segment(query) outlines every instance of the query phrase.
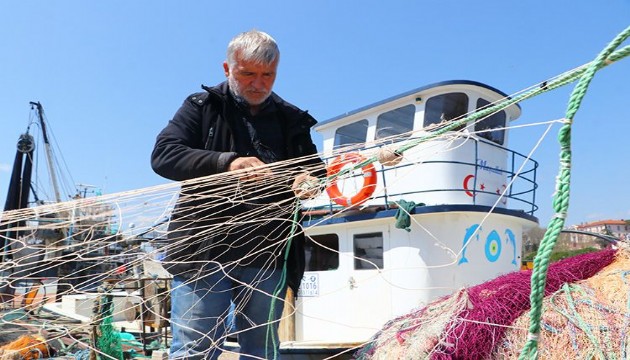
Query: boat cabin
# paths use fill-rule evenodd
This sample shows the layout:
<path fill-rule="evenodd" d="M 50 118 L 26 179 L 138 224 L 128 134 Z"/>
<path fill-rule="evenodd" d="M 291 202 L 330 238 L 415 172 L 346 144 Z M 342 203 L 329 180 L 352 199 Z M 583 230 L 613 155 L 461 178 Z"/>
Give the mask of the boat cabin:
<path fill-rule="evenodd" d="M 320 197 L 303 203 L 309 216 L 303 224 L 307 235 L 306 272 L 302 281 L 293 321 L 294 328 L 280 347 L 287 352 L 306 348 L 347 347 L 367 341 L 388 321 L 428 302 L 466 286 L 478 284 L 505 273 L 519 270 L 523 232 L 539 222 L 534 216 L 537 162 L 508 148 L 508 127 L 521 115 L 520 107 L 513 105 L 476 121 L 462 122 L 463 118 L 507 97 L 504 93 L 487 85 L 471 81 L 447 81 L 419 88 L 319 123 L 314 129 L 323 135 L 323 150 L 330 174 L 339 174 Z M 399 161 L 366 163 L 380 155 L 384 149 L 394 150 Z M 450 124 L 448 131 L 438 132 Z"/>

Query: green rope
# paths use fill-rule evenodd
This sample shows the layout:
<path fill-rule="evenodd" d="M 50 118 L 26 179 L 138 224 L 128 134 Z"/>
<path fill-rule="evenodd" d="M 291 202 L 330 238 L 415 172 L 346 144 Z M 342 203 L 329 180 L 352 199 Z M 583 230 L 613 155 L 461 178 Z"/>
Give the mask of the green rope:
<path fill-rule="evenodd" d="M 286 286 L 287 270 L 287 263 L 293 238 L 296 233 L 300 210 L 300 200 L 296 198 L 296 201 L 294 205 L 293 220 L 290 232 L 284 254 L 284 262 L 281 275 L 281 278 L 274 292 L 271 302 L 268 318 L 268 323 L 266 331 L 266 339 L 265 343 L 266 349 L 270 342 L 272 343 L 274 351 L 274 359 L 278 359 L 278 343 L 279 339 L 277 339 L 273 330 L 275 319 L 274 313 L 276 301 L 282 290 Z"/>
<path fill-rule="evenodd" d="M 559 174 L 556 181 L 556 191 L 553 201 L 553 208 L 555 213 L 542 240 L 537 254 L 534 260 L 534 268 L 531 276 L 530 311 L 530 323 L 527 341 L 518 359 L 536 359 L 538 354 L 538 341 L 546 280 L 551 254 L 560 233 L 564 225 L 569 203 L 571 152 L 571 128 L 572 122 L 595 72 L 607 65 L 612 59 L 613 52 L 630 34 L 630 26 L 620 34 L 582 71 L 578 82 L 571 95 L 566 113 L 564 124 L 559 131 L 558 138 L 560 145 L 560 165 Z M 622 51 L 627 56 L 630 51 L 627 46 Z"/>
<path fill-rule="evenodd" d="M 95 347 L 106 356 L 97 355 L 97 358 L 104 358 L 123 359 L 123 355 L 120 334 L 113 328 L 113 310 L 114 312 L 113 296 L 111 293 L 111 287 L 107 286 L 104 290 L 106 293 L 100 296 L 97 302 L 96 322 L 98 323 L 98 330 L 96 335 L 95 333 Z"/>
<path fill-rule="evenodd" d="M 415 147 L 422 143 L 434 139 L 467 123 L 472 121 L 476 121 L 510 106 L 546 92 L 553 90 L 566 85 L 583 78 L 588 71 L 596 65 L 595 70 L 598 70 L 630 55 L 630 46 L 625 47 L 610 53 L 600 62 L 595 64 L 597 60 L 562 74 L 546 82 L 541 86 L 532 89 L 512 98 L 505 98 L 495 103 L 491 106 L 486 107 L 460 119 L 451 121 L 438 129 L 431 131 L 427 134 L 411 140 L 402 145 L 394 151 L 395 153 L 402 154 L 406 151 Z M 350 173 L 367 165 L 378 161 L 377 156 L 375 155 L 359 163 L 355 164 L 351 167 L 345 167 L 335 174 L 326 177 L 320 184 L 327 184 L 332 182 L 339 177 Z"/>
<path fill-rule="evenodd" d="M 603 60 L 598 62 L 597 60 L 557 76 L 547 81 L 542 85 L 525 92 L 512 98 L 505 98 L 495 103 L 491 106 L 486 107 L 458 120 L 454 120 L 437 129 L 417 138 L 412 139 L 395 150 L 396 153 L 400 154 L 425 142 L 431 140 L 460 127 L 471 121 L 476 121 L 510 106 L 546 92 L 562 87 L 586 76 L 592 78 L 592 73 L 621 59 L 630 55 L 630 45 L 613 52 L 607 53 Z M 375 155 L 349 168 L 347 167 L 335 174 L 327 177 L 323 182 L 328 183 L 343 175 L 347 174 L 355 170 L 377 161 L 377 156 Z M 578 110 L 576 107 L 573 113 Z M 624 33 L 628 32 L 627 28 Z"/>

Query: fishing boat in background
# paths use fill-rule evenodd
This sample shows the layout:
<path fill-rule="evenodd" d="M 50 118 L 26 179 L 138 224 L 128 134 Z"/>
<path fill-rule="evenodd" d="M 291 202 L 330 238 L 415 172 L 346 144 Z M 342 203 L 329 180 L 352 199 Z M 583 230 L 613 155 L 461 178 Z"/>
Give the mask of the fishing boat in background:
<path fill-rule="evenodd" d="M 0 216 L 0 356 L 31 356 L 32 351 L 40 351 L 38 357 L 60 356 L 84 353 L 98 353 L 95 339 L 103 322 L 114 322 L 118 337 L 126 335 L 125 351 L 150 354 L 149 345 L 157 339 L 154 330 L 167 327 L 166 298 L 167 278 L 157 278 L 155 273 L 166 274 L 161 267 L 153 265 L 146 253 L 155 249 L 151 245 L 159 246 L 163 234 L 156 228 L 164 224 L 164 220 L 134 233 L 134 223 L 123 221 L 122 199 L 104 196 L 96 186 L 68 182 L 72 177 L 67 169 L 62 171 L 61 151 L 50 135 L 50 125 L 39 102 L 30 102 L 32 113 L 26 132 L 19 137 L 14 164 L 4 209 Z M 37 160 L 45 159 L 47 171 L 39 171 Z M 139 216 L 129 215 L 132 220 L 151 212 L 139 207 Z M 42 179 L 35 175 L 44 173 L 48 176 Z M 59 332 L 60 327 L 67 326 L 65 332 Z"/>
<path fill-rule="evenodd" d="M 69 172 L 61 169 L 60 151 L 49 134 L 50 125 L 45 116 L 43 106 L 38 102 L 31 102 L 32 116 L 24 134 L 20 135 L 3 214 L 16 211 L 24 214 L 18 221 L 0 216 L 1 247 L 0 258 L 2 306 L 10 308 L 18 308 L 27 305 L 50 303 L 60 300 L 59 294 L 96 288 L 102 281 L 104 275 L 113 267 L 118 266 L 117 261 L 100 261 L 102 257 L 117 254 L 116 246 L 102 246 L 99 240 L 106 239 L 113 245 L 119 236 L 115 220 L 115 213 L 110 205 L 95 200 L 101 191 L 93 186 L 82 184 L 68 184 Z M 66 207 L 61 204 L 70 200 L 81 201 L 81 206 Z M 45 159 L 47 171 L 38 171 L 38 159 Z M 39 142 L 32 134 L 32 128 L 38 128 Z M 86 249 L 78 259 L 76 248 Z M 42 153 L 38 155 L 36 143 L 42 144 Z M 48 177 L 40 178 L 36 176 L 45 173 Z"/>

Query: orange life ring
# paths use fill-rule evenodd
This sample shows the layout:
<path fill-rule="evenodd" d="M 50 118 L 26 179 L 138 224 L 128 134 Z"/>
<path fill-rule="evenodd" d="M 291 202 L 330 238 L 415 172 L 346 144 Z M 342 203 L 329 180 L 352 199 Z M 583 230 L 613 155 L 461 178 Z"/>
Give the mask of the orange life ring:
<path fill-rule="evenodd" d="M 362 167 L 363 179 L 363 184 L 360 191 L 355 195 L 351 197 L 347 197 L 342 194 L 335 179 L 326 189 L 327 193 L 331 200 L 340 205 L 348 207 L 360 204 L 369 199 L 373 194 L 376 188 L 377 180 L 375 166 L 371 163 Z M 344 166 L 351 164 L 355 164 L 363 162 L 366 160 L 363 156 L 357 153 L 347 153 L 339 156 L 333 160 L 327 170 L 327 174 L 329 177 L 338 174 Z"/>

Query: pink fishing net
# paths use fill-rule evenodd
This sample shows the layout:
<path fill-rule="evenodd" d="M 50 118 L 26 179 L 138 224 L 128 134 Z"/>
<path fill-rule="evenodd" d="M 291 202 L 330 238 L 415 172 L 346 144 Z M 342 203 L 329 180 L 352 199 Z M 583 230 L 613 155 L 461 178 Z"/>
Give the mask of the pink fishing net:
<path fill-rule="evenodd" d="M 457 324 L 447 337 L 447 343 L 437 347 L 432 359 L 482 359 L 488 356 L 497 342 L 501 340 L 507 328 L 501 325 L 510 325 L 522 314 L 530 309 L 530 281 L 531 271 L 523 271 L 505 275 L 480 285 L 470 288 L 468 294 L 471 308 L 467 309 L 455 320 Z M 564 283 L 571 283 L 591 277 L 614 260 L 615 250 L 604 250 L 598 252 L 590 253 L 562 260 L 550 265 L 545 288 L 545 297 L 557 291 Z M 452 343 L 458 346 L 447 346 Z"/>
<path fill-rule="evenodd" d="M 358 359 L 430 358 L 435 360 L 452 359 L 484 359 L 489 357 L 493 350 L 503 338 L 506 331 L 518 317 L 530 309 L 530 283 L 531 271 L 520 271 L 501 276 L 488 282 L 462 290 L 454 294 L 437 300 L 423 308 L 414 311 L 391 321 L 363 348 L 357 352 Z M 607 249 L 602 251 L 580 255 L 553 263 L 549 267 L 545 290 L 545 295 L 549 295 L 560 289 L 563 284 L 576 282 L 591 277 L 614 260 L 615 250 Z"/>

